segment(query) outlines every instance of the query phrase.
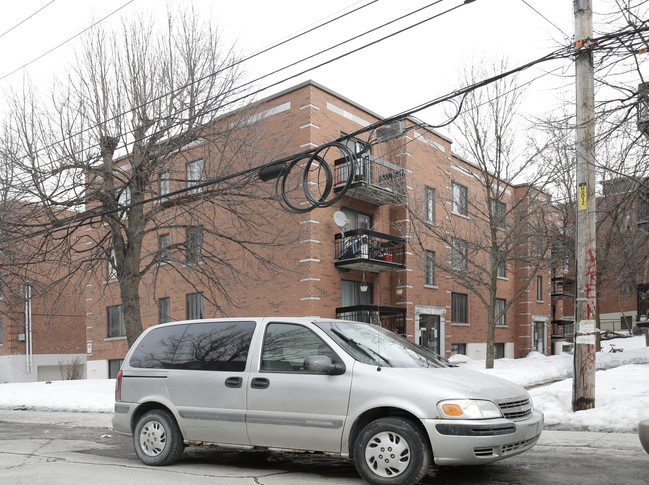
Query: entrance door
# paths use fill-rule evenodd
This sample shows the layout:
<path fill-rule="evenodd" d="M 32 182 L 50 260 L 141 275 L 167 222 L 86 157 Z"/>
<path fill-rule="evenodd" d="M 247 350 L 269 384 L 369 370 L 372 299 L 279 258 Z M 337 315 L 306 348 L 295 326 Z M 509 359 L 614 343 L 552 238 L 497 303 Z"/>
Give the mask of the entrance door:
<path fill-rule="evenodd" d="M 438 354 L 440 354 L 440 315 L 420 314 L 419 319 L 419 323 L 421 335 L 419 344 Z"/>
<path fill-rule="evenodd" d="M 545 354 L 546 348 L 545 349 L 546 335 L 546 329 L 545 322 L 541 321 L 534 321 L 533 326 L 533 350 Z"/>

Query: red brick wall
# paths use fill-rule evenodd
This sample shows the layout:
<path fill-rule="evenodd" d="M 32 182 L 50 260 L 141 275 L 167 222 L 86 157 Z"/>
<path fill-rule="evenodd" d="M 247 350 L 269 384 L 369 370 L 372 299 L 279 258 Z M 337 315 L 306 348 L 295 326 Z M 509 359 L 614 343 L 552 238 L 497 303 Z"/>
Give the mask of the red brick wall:
<path fill-rule="evenodd" d="M 361 280 L 362 271 L 340 273 L 334 266 L 334 238 L 339 229 L 333 222 L 333 213 L 344 206 L 371 214 L 376 231 L 413 237 L 413 223 L 404 207 L 371 204 L 345 196 L 336 207 L 315 210 L 306 214 L 292 215 L 283 211 L 276 201 L 259 205 L 269 224 L 281 229 L 283 240 L 293 242 L 287 246 L 259 248 L 260 253 L 270 258 L 279 268 L 267 271 L 232 247 L 223 245 L 224 254 L 236 259 L 242 278 L 226 282 L 232 302 L 222 299 L 205 306 L 205 316 L 278 315 L 316 315 L 334 318 L 336 307 L 341 306 L 341 283 L 342 279 Z M 452 343 L 484 342 L 486 338 L 486 310 L 477 297 L 464 289 L 442 272 L 437 272 L 435 288 L 424 288 L 421 252 L 414 240 L 407 248 L 406 270 L 395 273 L 365 273 L 367 281 L 374 284 L 376 304 L 401 306 L 407 309 L 407 333 L 415 339 L 415 305 L 446 308 L 445 349 L 449 354 Z M 362 127 L 359 121 L 370 123 L 379 120 L 376 116 L 312 84 L 307 84 L 299 89 L 273 98 L 264 105 L 264 110 L 290 102 L 290 109 L 266 118 L 265 135 L 259 146 L 267 145 L 271 154 L 292 154 L 335 140 L 343 133 L 351 133 Z M 378 148 L 375 154 L 407 169 L 406 183 L 411 204 L 421 203 L 422 186 L 429 185 L 437 190 L 437 217 L 440 224 L 451 223 L 468 238 L 478 236 L 473 222 L 450 215 L 450 184 L 456 179 L 469 188 L 470 197 L 479 197 L 481 188 L 474 178 L 453 167 L 476 170 L 451 154 L 451 141 L 420 128 L 419 132 L 443 148 L 444 152 L 420 140 L 408 137 Z M 86 289 L 88 338 L 92 343 L 92 359 L 122 358 L 127 349 L 125 340 L 106 339 L 106 307 L 120 302 L 117 282 L 105 282 L 105 275 L 95 274 Z M 146 276 L 141 286 L 143 325 L 148 326 L 158 323 L 157 298 L 168 296 L 171 300 L 171 317 L 175 320 L 185 318 L 185 294 L 195 291 L 190 283 L 200 285 L 189 268 L 176 270 L 161 265 L 155 285 L 151 275 Z M 496 329 L 496 342 L 516 342 L 518 350 L 520 334 L 529 333 L 527 313 L 549 314 L 549 296 L 544 303 L 529 302 L 523 309 L 515 304 L 507 315 L 507 327 Z M 452 290 L 469 294 L 469 325 L 455 325 L 451 322 L 450 307 Z M 516 287 L 516 268 L 510 268 L 510 277 L 500 282 L 499 297 L 510 299 Z M 435 251 L 438 258 L 450 259 L 450 250 L 446 245 L 431 241 L 425 248 Z M 405 288 L 402 295 L 396 296 L 396 284 Z M 172 241 L 184 238 L 184 233 L 172 234 Z M 147 240 L 149 249 L 154 248 L 158 240 Z M 265 163 L 269 158 L 260 158 L 259 164 Z M 336 108 L 329 110 L 328 102 Z"/>

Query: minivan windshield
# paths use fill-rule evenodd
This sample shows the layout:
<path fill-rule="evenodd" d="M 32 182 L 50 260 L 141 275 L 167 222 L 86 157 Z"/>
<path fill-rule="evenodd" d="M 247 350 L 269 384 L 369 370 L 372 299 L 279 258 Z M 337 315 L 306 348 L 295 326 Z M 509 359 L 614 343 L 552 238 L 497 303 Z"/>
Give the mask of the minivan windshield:
<path fill-rule="evenodd" d="M 450 367 L 444 359 L 422 347 L 416 345 L 404 338 L 376 325 L 357 322 L 329 321 L 322 321 L 315 323 L 334 340 L 353 358 L 363 363 L 389 367 L 413 368 Z"/>

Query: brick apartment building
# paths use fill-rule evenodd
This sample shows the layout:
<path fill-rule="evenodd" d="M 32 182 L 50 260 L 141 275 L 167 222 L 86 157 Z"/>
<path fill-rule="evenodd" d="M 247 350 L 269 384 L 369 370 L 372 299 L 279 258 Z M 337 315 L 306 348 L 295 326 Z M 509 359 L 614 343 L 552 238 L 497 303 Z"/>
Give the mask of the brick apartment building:
<path fill-rule="evenodd" d="M 638 184 L 627 178 L 616 178 L 603 181 L 601 193 L 597 200 L 598 218 L 597 252 L 598 282 L 598 311 L 599 327 L 601 331 L 627 332 L 632 330 L 639 321 L 645 320 L 649 312 L 649 238 L 647 232 L 649 225 L 649 199 L 647 195 L 646 183 Z M 572 334 L 574 330 L 575 264 L 570 251 L 564 251 L 565 262 L 552 270 L 553 338 L 572 341 Z M 568 235 L 566 243 L 574 247 L 571 228 L 574 224 L 574 210 L 568 208 L 564 233 Z"/>
<path fill-rule="evenodd" d="M 225 282 L 231 301 L 207 298 L 210 288 L 204 288 L 194 269 L 206 240 L 179 221 L 179 229 L 144 242 L 153 253 L 162 246 L 184 245 L 188 254 L 185 262 L 164 262 L 143 281 L 141 295 L 142 320 L 145 327 L 171 320 L 246 315 L 279 315 L 354 318 L 379 323 L 447 357 L 460 352 L 474 358 L 485 358 L 487 312 L 478 298 L 436 267 L 434 261 L 451 261 L 456 248 L 431 240 L 423 249 L 413 234 L 427 224 L 441 226 L 451 224 L 468 239 L 481 230 L 461 211 L 467 199 L 476 198 L 482 190 L 478 168 L 452 153 L 452 141 L 436 132 L 404 120 L 408 129 L 403 137 L 373 146 L 371 155 L 358 161 L 350 188 L 334 207 L 319 208 L 303 214 L 287 214 L 276 201 L 265 200 L 266 223 L 280 228 L 289 244 L 258 249 L 282 269 L 262 271 L 225 244 L 222 253 L 240 265 L 239 278 Z M 282 141 L 286 155 L 318 147 L 382 119 L 378 115 L 314 82 L 306 82 L 259 102 L 256 120 L 263 119 L 269 127 L 261 143 Z M 117 283 L 108 263 L 106 271 L 94 274 L 85 289 L 88 360 L 88 378 L 115 377 L 127 349 Z M 551 354 L 551 270 L 542 269 L 496 327 L 496 357 L 523 357 L 533 350 Z M 173 192 L 210 175 L 208 156 L 199 144 L 189 147 L 174 171 L 187 176 L 172 177 L 164 190 Z M 504 302 L 512 300 L 528 267 L 505 267 L 499 279 L 498 298 Z M 528 195 L 530 188 L 509 186 L 506 192 L 506 205 L 520 200 Z M 347 176 L 345 163 L 333 166 L 334 192 Z M 360 138 L 346 142 L 355 151 L 369 140 Z M 406 207 L 419 209 L 423 220 L 415 221 Z M 227 217 L 214 223 L 228 225 Z"/>
<path fill-rule="evenodd" d="M 18 243 L 5 243 L 0 254 L 0 330 L 0 382 L 30 382 L 85 377 L 86 351 L 86 339 L 84 321 L 85 304 L 82 285 L 74 278 L 68 277 L 66 268 L 57 261 L 57 250 L 43 247 L 38 237 Z M 11 202 L 11 207 L 2 207 L 10 217 L 33 217 L 39 208 Z M 36 254 L 35 248 L 39 248 L 42 254 L 47 253 L 47 258 L 33 258 L 29 254 Z M 24 262 L 25 255 L 31 263 Z"/>

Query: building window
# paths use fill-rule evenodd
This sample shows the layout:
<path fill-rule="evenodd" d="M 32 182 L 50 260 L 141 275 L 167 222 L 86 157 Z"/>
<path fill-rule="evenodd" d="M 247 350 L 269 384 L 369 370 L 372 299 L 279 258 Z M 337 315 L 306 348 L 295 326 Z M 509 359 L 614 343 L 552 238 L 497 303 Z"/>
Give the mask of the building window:
<path fill-rule="evenodd" d="M 492 215 L 495 226 L 499 229 L 506 230 L 506 204 L 503 202 L 495 200 L 491 200 L 492 211 Z"/>
<path fill-rule="evenodd" d="M 167 196 L 170 192 L 170 172 L 167 170 L 160 172 L 158 182 L 159 196 Z"/>
<path fill-rule="evenodd" d="M 129 187 L 124 187 L 118 193 L 118 205 L 120 208 L 124 207 L 124 210 L 120 211 L 119 215 L 121 220 L 127 219 L 129 207 L 131 203 L 131 191 Z"/>
<path fill-rule="evenodd" d="M 123 359 L 109 359 L 108 362 L 108 377 L 109 379 L 113 379 L 117 378 L 117 376 L 121 368 L 122 362 L 123 364 Z"/>
<path fill-rule="evenodd" d="M 371 154 L 371 145 L 356 138 L 350 137 L 341 142 L 346 146 L 356 155 L 367 154 Z M 341 137 L 348 136 L 344 133 L 341 133 Z"/>
<path fill-rule="evenodd" d="M 629 297 L 633 296 L 633 286 L 632 282 L 628 281 L 626 281 L 622 283 L 620 296 L 625 297 Z"/>
<path fill-rule="evenodd" d="M 496 359 L 500 359 L 505 357 L 505 344 L 503 343 L 494 343 L 494 358 Z"/>
<path fill-rule="evenodd" d="M 204 298 L 202 292 L 187 294 L 186 299 L 187 315 L 187 319 L 193 320 L 194 319 L 202 319 L 204 316 Z"/>
<path fill-rule="evenodd" d="M 464 186 L 457 183 L 452 183 L 452 212 L 456 214 L 464 216 L 468 216 L 468 189 Z"/>
<path fill-rule="evenodd" d="M 112 249 L 107 250 L 107 267 L 106 276 L 107 280 L 112 280 L 117 279 L 117 269 L 116 252 L 114 248 L 110 248 Z"/>
<path fill-rule="evenodd" d="M 126 336 L 125 320 L 123 314 L 122 305 L 116 305 L 107 307 L 107 337 L 110 338 L 122 337 Z"/>
<path fill-rule="evenodd" d="M 158 299 L 158 304 L 159 322 L 160 324 L 169 322 L 171 321 L 170 312 L 170 297 L 163 297 Z"/>
<path fill-rule="evenodd" d="M 434 286 L 435 284 L 435 273 L 434 269 L 435 269 L 434 263 L 435 259 L 435 252 L 433 251 L 427 250 L 425 256 L 425 264 L 424 283 L 425 285 Z"/>
<path fill-rule="evenodd" d="M 541 276 L 537 276 L 537 301 L 543 301 L 544 296 L 543 291 L 543 277 Z"/>
<path fill-rule="evenodd" d="M 186 172 L 187 188 L 193 187 L 203 182 L 204 165 L 204 161 L 201 159 L 190 162 L 186 164 Z M 188 191 L 189 194 L 193 194 L 202 192 L 202 187 L 197 187 Z"/>
<path fill-rule="evenodd" d="M 453 323 L 468 323 L 468 295 L 459 293 L 452 293 L 451 311 Z"/>
<path fill-rule="evenodd" d="M 506 313 L 502 313 L 504 310 L 506 304 L 506 300 L 504 299 L 497 298 L 495 307 L 496 325 L 499 326 L 506 326 Z M 502 314 L 499 318 L 498 316 L 501 312 Z"/>
<path fill-rule="evenodd" d="M 425 187 L 426 207 L 426 222 L 430 224 L 435 224 L 435 189 L 428 186 Z"/>
<path fill-rule="evenodd" d="M 506 255 L 505 251 L 499 250 L 491 253 L 496 256 L 492 256 L 492 268 L 495 267 L 497 272 L 497 278 L 506 278 Z"/>
<path fill-rule="evenodd" d="M 0 345 L 3 345 L 3 328 L 2 319 L 0 319 Z"/>
<path fill-rule="evenodd" d="M 169 250 L 170 244 L 170 237 L 169 233 L 168 233 L 158 235 L 158 249 L 159 259 L 161 262 L 165 262 L 169 261 L 170 254 Z"/>
<path fill-rule="evenodd" d="M 344 207 L 340 209 L 345 215 L 347 220 L 347 224 L 342 228 L 343 232 L 359 229 L 370 230 L 372 227 L 372 220 L 371 215 L 354 210 Z"/>
<path fill-rule="evenodd" d="M 373 284 L 370 282 L 366 282 L 367 288 L 365 292 L 361 291 L 362 282 L 353 280 L 341 280 L 341 306 L 346 307 L 360 305 L 371 305 L 373 300 Z"/>
<path fill-rule="evenodd" d="M 451 355 L 466 355 L 466 344 L 464 343 L 452 343 L 451 346 Z"/>
<path fill-rule="evenodd" d="M 452 270 L 466 271 L 468 267 L 467 264 L 467 243 L 465 240 L 458 238 L 452 238 L 451 246 L 452 254 Z"/>
<path fill-rule="evenodd" d="M 200 226 L 191 226 L 186 229 L 186 232 L 187 264 L 197 264 L 202 261 L 203 243 L 203 228 Z"/>

